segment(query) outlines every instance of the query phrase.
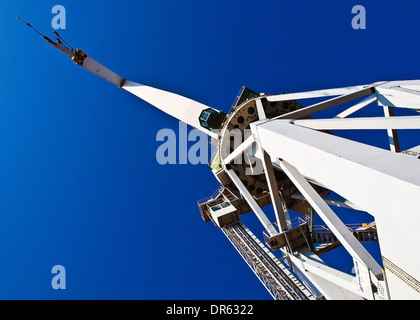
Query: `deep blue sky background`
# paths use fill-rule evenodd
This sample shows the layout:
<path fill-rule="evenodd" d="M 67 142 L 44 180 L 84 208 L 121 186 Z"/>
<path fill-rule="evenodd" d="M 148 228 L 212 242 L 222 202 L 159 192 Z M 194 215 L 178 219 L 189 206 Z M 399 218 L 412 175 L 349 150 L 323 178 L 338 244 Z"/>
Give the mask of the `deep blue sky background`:
<path fill-rule="evenodd" d="M 107 1 L 53 1 L 7 0 L 0 3 L 0 299 L 271 299 L 265 289 L 221 232 L 212 225 L 201 220 L 196 201 L 213 193 L 218 185 L 207 165 L 158 165 L 155 156 L 160 142 L 156 142 L 156 133 L 163 128 L 178 129 L 178 121 L 75 65 L 16 19 L 18 14 L 52 38 L 51 8 L 59 3 L 66 8 L 67 29 L 59 32 L 73 47 L 82 49 L 97 60 L 128 79 L 181 94 L 221 110 L 228 111 L 240 87 L 245 85 L 256 91 L 269 93 L 292 92 L 363 84 L 384 80 L 418 79 L 420 75 L 420 43 L 417 38 L 420 25 L 418 1 L 242 1 Z M 363 3 L 367 12 L 367 30 L 352 30 L 351 7 Z M 51 267 L 62 264 L 67 270 L 67 290 L 52 290 Z M 331 257 L 331 262 L 350 272 L 349 259 Z M 354 217 L 355 222 L 366 222 L 367 214 Z"/>

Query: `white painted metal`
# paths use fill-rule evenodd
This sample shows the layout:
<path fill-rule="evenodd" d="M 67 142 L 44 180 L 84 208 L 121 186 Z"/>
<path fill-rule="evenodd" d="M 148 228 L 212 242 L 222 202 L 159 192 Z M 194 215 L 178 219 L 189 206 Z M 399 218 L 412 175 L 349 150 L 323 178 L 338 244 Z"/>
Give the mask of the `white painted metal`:
<path fill-rule="evenodd" d="M 420 89 L 418 79 L 413 81 L 395 81 L 386 83 L 376 87 L 376 92 L 378 97 L 378 101 L 385 106 L 403 108 L 407 108 L 419 110 L 420 108 Z"/>
<path fill-rule="evenodd" d="M 371 94 L 374 89 L 374 86 L 365 86 L 360 90 L 356 91 L 352 91 L 351 93 L 326 100 L 307 107 L 290 112 L 274 118 L 275 119 L 296 119 L 305 117 L 317 112 L 354 100 L 360 98 L 364 97 Z"/>
<path fill-rule="evenodd" d="M 200 125 L 199 118 L 202 111 L 211 107 L 209 107 L 203 104 L 182 96 L 162 90 L 130 81 L 126 80 L 122 88 L 154 106 L 159 109 L 185 123 L 186 123 L 216 139 L 217 139 L 217 132 L 212 132 L 204 128 Z"/>
<path fill-rule="evenodd" d="M 390 117 L 386 118 L 382 117 L 353 118 L 346 118 L 340 119 L 336 118 L 330 119 L 317 119 L 299 120 L 295 120 L 294 124 L 304 127 L 319 130 L 339 130 L 362 129 L 384 129 L 388 130 L 397 129 L 420 129 L 420 116 L 401 116 L 397 117 Z"/>
<path fill-rule="evenodd" d="M 212 219 L 219 227 L 223 227 L 227 224 L 229 224 L 233 222 L 236 222 L 237 218 L 237 211 L 235 207 L 233 206 L 228 202 L 221 202 L 223 203 L 216 204 L 211 207 L 210 206 L 210 211 Z"/>
<path fill-rule="evenodd" d="M 357 282 L 360 290 L 362 292 L 368 297 L 372 299 L 374 298 L 373 292 L 371 284 L 371 280 L 370 271 L 363 262 L 361 262 L 355 257 L 353 257 L 354 270 L 355 270 Z"/>
<path fill-rule="evenodd" d="M 267 101 L 282 101 L 293 100 L 304 99 L 315 98 L 335 96 L 345 95 L 353 93 L 362 90 L 367 86 L 361 85 L 358 86 L 353 86 L 340 88 L 319 90 L 303 92 L 284 94 L 267 96 Z"/>
<path fill-rule="evenodd" d="M 87 54 L 83 61 L 82 67 L 100 77 L 120 87 L 168 114 L 193 127 L 205 133 L 215 139 L 217 139 L 218 135 L 216 131 L 211 131 L 201 126 L 199 119 L 203 110 L 211 108 L 210 107 L 198 102 L 180 95 L 169 92 L 148 86 L 124 79 L 117 74 L 96 61 Z"/>
<path fill-rule="evenodd" d="M 279 233 L 274 227 L 261 208 L 260 208 L 255 200 L 237 176 L 234 171 L 229 169 L 230 170 L 226 170 L 227 173 L 240 192 L 244 198 L 248 203 L 264 227 L 271 236 Z"/>
<path fill-rule="evenodd" d="M 266 117 L 261 100 L 262 99 L 256 99 L 256 103 L 257 111 L 259 119 L 260 120 L 266 119 Z"/>
<path fill-rule="evenodd" d="M 401 153 L 403 154 L 412 156 L 418 158 L 416 159 L 420 159 L 420 145 L 413 147 L 407 150 L 402 151 Z"/>
<path fill-rule="evenodd" d="M 88 54 L 83 60 L 82 67 L 100 77 L 120 87 L 152 105 L 173 117 L 205 133 L 216 140 L 219 134 L 215 131 L 211 131 L 201 126 L 199 119 L 203 110 L 211 108 L 210 107 L 198 102 L 180 95 L 155 88 L 127 80 L 117 74 L 90 57 Z"/>
<path fill-rule="evenodd" d="M 388 81 L 377 85 L 384 88 L 392 88 L 397 87 L 415 90 L 420 91 L 420 80 L 400 80 L 396 81 Z"/>
<path fill-rule="evenodd" d="M 420 256 L 412 253 L 418 251 L 418 227 L 420 223 L 420 216 L 417 211 L 420 206 L 420 162 L 415 157 L 399 154 L 298 126 L 292 124 L 285 120 L 277 120 L 259 124 L 255 129 L 258 133 L 258 138 L 261 145 L 270 155 L 274 155 L 292 164 L 303 175 L 321 183 L 364 210 L 374 216 L 378 230 L 382 255 L 397 264 L 399 268 L 415 279 L 420 279 Z M 407 285 L 403 286 L 404 290 L 394 287 L 392 283 L 388 283 L 392 298 L 396 299 L 407 297 L 414 289 Z"/>
<path fill-rule="evenodd" d="M 367 97 L 360 102 L 353 106 L 345 110 L 338 114 L 335 118 L 345 118 L 350 115 L 360 110 L 368 105 L 373 102 L 377 100 L 377 98 L 375 94 L 372 94 Z"/>
<path fill-rule="evenodd" d="M 277 223 L 281 232 L 287 230 L 290 225 L 290 219 L 289 214 L 283 203 L 278 187 L 275 177 L 274 171 L 270 157 L 265 151 L 261 151 L 263 152 L 262 161 L 267 182 L 267 183 L 272 201 L 273 206 L 276 217 Z"/>
<path fill-rule="evenodd" d="M 289 257 L 293 264 L 293 269 L 299 269 L 300 273 L 309 278 L 312 282 L 324 296 L 327 300 L 345 300 L 349 299 L 353 300 L 372 299 L 372 296 L 361 291 L 358 286 L 356 277 L 328 266 L 313 252 L 305 251 L 294 255 L 290 255 Z"/>
<path fill-rule="evenodd" d="M 249 148 L 251 147 L 254 142 L 254 137 L 252 136 L 250 136 L 242 143 L 230 154 L 224 159 L 223 158 L 223 162 L 224 164 L 228 164 L 235 160 L 238 157 Z"/>
<path fill-rule="evenodd" d="M 346 249 L 353 257 L 357 257 L 366 266 L 371 270 L 376 277 L 382 276 L 382 269 L 379 265 L 348 229 L 345 225 L 336 215 L 307 181 L 296 169 L 284 160 L 280 160 L 279 163 L 283 170 L 289 177 L 295 185 L 328 226 Z"/>
<path fill-rule="evenodd" d="M 400 152 L 400 146 L 398 134 L 396 128 L 387 128 L 388 140 L 389 140 L 390 150 L 393 152 Z M 384 112 L 385 117 L 393 117 L 394 115 L 394 109 L 393 107 L 383 106 Z"/>

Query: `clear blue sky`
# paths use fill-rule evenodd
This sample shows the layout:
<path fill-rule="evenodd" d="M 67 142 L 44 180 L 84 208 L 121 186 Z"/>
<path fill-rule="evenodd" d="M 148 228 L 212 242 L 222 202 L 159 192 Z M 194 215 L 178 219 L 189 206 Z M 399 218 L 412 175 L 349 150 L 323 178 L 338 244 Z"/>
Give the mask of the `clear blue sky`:
<path fill-rule="evenodd" d="M 163 128 L 178 129 L 178 121 L 75 65 L 16 19 L 18 14 L 52 38 L 51 8 L 59 3 L 66 8 L 66 29 L 59 32 L 73 47 L 81 49 L 125 78 L 184 95 L 218 109 L 228 111 L 240 87 L 245 85 L 256 91 L 270 93 L 291 92 L 362 84 L 385 80 L 419 79 L 420 75 L 420 43 L 417 39 L 420 26 L 418 1 L 220 1 L 107 1 L 53 1 L 7 0 L 0 3 L 0 299 L 270 299 L 269 295 L 219 229 L 201 220 L 196 201 L 213 193 L 218 185 L 207 165 L 159 165 L 155 157 L 157 148 L 156 133 Z M 367 30 L 352 30 L 351 7 L 363 3 L 367 12 Z M 67 290 L 53 290 L 51 268 L 59 263 L 67 270 Z M 349 260 L 332 257 L 331 262 L 350 272 Z M 369 218 L 364 215 L 353 218 L 357 223 Z"/>

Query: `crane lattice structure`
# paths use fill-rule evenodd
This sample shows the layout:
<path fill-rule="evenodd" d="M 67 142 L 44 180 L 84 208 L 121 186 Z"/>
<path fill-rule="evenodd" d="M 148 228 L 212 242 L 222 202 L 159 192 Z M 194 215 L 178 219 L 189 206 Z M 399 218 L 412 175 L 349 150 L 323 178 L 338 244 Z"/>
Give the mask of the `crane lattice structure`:
<path fill-rule="evenodd" d="M 76 64 L 145 101 L 172 116 L 209 135 L 217 147 L 209 166 L 221 186 L 214 196 L 197 202 L 204 221 L 213 221 L 222 231 L 275 299 L 420 299 L 420 257 L 418 253 L 420 217 L 420 145 L 401 152 L 397 130 L 420 129 L 420 116 L 414 114 L 420 111 L 420 80 L 400 81 L 387 81 L 349 87 L 277 95 L 259 94 L 243 86 L 229 113 L 224 112 L 179 95 L 127 80 L 102 65 L 81 50 L 68 47 L 59 38 L 54 41 L 35 30 L 50 44 L 70 57 Z M 388 134 L 389 150 L 338 136 L 340 130 L 386 130 Z M 321 255 L 340 246 L 344 247 L 354 260 L 355 276 L 327 266 Z M 374 222 L 357 226 L 347 226 L 332 209 L 332 205 L 367 212 L 374 218 Z M 264 228 L 264 244 L 240 221 L 240 215 L 253 211 Z M 384 116 L 356 118 L 349 116 L 375 102 Z M 379 241 L 382 258 L 380 265 L 360 242 Z M 315 113 L 341 106 L 347 107 L 332 118 L 314 118 Z M 270 220 L 263 208 L 272 204 L 275 217 Z M 394 116 L 397 109 L 411 110 L 414 115 Z M 313 224 L 315 212 L 326 224 L 320 227 Z M 304 107 L 301 103 L 312 99 L 321 100 Z M 300 214 L 297 220 L 289 218 L 291 211 Z M 331 192 L 341 196 L 341 200 L 330 198 Z M 277 259 L 271 251 L 279 251 L 282 257 Z M 395 239 L 404 239 L 400 244 Z"/>

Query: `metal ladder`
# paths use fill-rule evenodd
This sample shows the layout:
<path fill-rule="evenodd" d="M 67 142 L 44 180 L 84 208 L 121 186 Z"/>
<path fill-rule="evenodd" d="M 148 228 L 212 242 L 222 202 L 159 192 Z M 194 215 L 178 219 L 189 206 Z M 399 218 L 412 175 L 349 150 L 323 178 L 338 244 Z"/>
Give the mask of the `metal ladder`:
<path fill-rule="evenodd" d="M 268 249 L 243 223 L 239 221 L 221 229 L 251 269 L 263 284 L 275 300 L 303 300 L 316 299 L 303 285 Z"/>

